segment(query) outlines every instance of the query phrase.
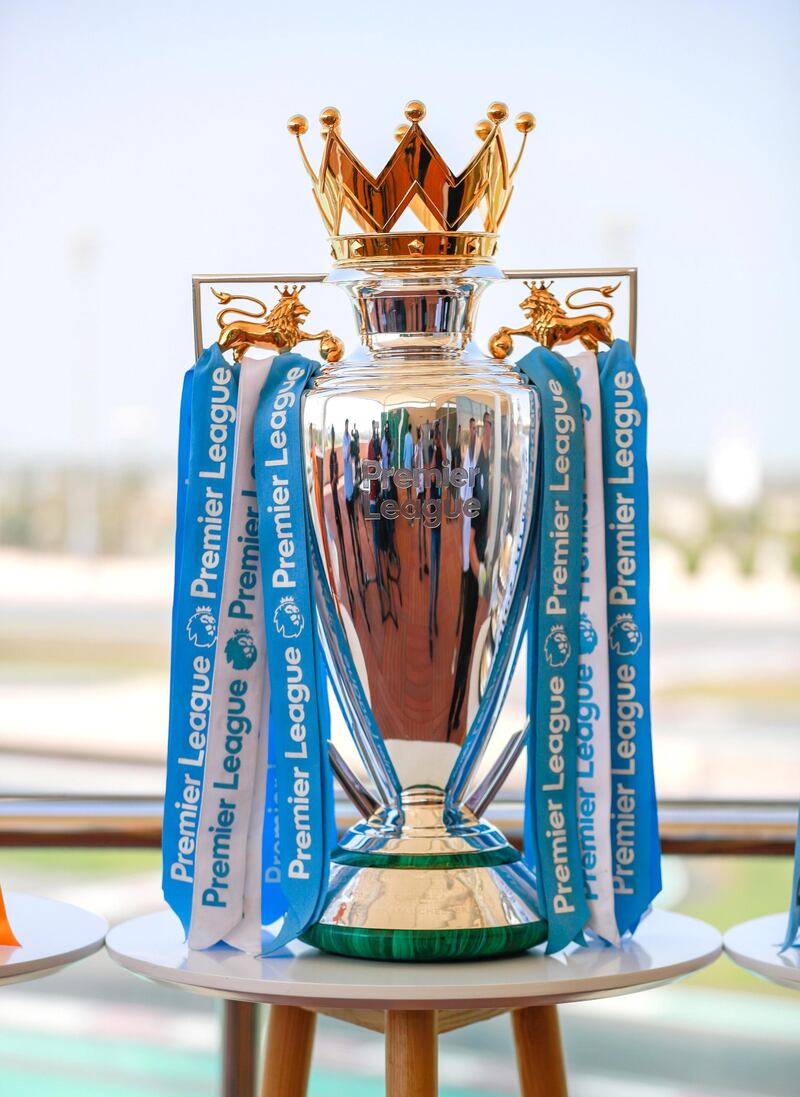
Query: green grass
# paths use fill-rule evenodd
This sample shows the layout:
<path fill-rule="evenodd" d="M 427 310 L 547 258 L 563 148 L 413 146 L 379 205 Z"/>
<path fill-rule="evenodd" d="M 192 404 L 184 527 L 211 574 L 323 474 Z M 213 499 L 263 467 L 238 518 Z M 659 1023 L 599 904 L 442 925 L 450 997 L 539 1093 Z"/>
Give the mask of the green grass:
<path fill-rule="evenodd" d="M 159 871 L 161 856 L 159 850 L 104 850 L 84 849 L 72 850 L 50 849 L 0 849 L 0 884 L 14 891 L 13 881 L 15 873 L 24 873 L 28 875 L 40 872 L 44 888 L 49 873 L 62 878 L 66 875 L 83 876 L 98 878 L 139 874 L 148 870 Z"/>
<path fill-rule="evenodd" d="M 741 922 L 765 915 L 788 910 L 792 868 L 789 858 L 767 857 L 760 858 L 752 857 L 684 858 L 683 864 L 689 874 L 688 893 L 675 909 L 704 920 L 724 931 Z M 719 961 L 690 978 L 694 984 L 728 991 L 782 996 L 796 1001 L 796 992 L 774 985 L 747 972 L 723 956 Z"/>

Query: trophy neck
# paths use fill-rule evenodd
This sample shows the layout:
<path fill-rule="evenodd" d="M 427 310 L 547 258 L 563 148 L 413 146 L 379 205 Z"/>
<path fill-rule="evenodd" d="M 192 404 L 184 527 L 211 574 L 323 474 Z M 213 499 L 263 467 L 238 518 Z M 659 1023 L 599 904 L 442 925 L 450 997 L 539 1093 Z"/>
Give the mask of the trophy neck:
<path fill-rule="evenodd" d="M 472 336 L 480 296 L 486 286 L 503 278 L 502 272 L 493 267 L 485 266 L 454 270 L 399 270 L 388 267 L 381 271 L 338 270 L 328 277 L 328 281 L 341 285 L 351 299 L 362 342 L 374 359 L 387 360 L 403 358 L 412 353 L 416 359 L 455 359 L 459 357 Z"/>

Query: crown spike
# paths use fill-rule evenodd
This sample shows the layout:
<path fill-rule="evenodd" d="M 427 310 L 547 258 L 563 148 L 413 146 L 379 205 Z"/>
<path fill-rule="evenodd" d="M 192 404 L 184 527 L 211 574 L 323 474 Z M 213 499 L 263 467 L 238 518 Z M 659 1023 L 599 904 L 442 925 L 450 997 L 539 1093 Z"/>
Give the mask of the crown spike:
<path fill-rule="evenodd" d="M 522 140 L 515 160 L 509 174 L 511 179 L 513 179 L 520 164 L 526 144 L 528 136 L 536 127 L 536 120 L 534 115 L 529 112 L 520 112 L 515 119 L 515 127 L 522 135 Z"/>
<path fill-rule="evenodd" d="M 318 184 L 318 178 L 311 165 L 306 154 L 301 137 L 306 134 L 308 130 L 308 122 L 304 115 L 293 115 L 288 121 L 287 126 L 288 131 L 296 138 L 302 161 L 307 172 L 315 188 Z"/>

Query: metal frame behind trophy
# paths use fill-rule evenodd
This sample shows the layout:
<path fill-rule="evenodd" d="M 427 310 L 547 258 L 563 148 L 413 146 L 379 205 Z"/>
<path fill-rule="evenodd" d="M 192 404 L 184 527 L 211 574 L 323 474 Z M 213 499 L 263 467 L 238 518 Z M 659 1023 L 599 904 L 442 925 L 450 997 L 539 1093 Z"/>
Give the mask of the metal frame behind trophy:
<path fill-rule="evenodd" d="M 505 270 L 506 283 L 546 283 L 589 280 L 593 282 L 605 279 L 625 280 L 627 288 L 628 341 L 635 356 L 636 352 L 638 301 L 638 267 L 616 267 L 612 268 L 541 269 Z M 192 305 L 195 347 L 195 356 L 199 357 L 206 344 L 203 328 L 203 286 L 238 285 L 320 284 L 326 281 L 326 274 L 293 273 L 289 274 L 236 274 L 196 275 L 192 277 Z M 603 287 L 591 285 L 583 288 L 609 296 L 604 290 L 614 291 L 617 287 Z M 504 353 L 499 354 L 493 349 L 495 357 L 505 357 Z M 214 331 L 214 338 L 209 340 L 209 344 L 215 341 L 218 333 Z M 513 329 L 518 333 L 522 333 L 522 329 Z"/>

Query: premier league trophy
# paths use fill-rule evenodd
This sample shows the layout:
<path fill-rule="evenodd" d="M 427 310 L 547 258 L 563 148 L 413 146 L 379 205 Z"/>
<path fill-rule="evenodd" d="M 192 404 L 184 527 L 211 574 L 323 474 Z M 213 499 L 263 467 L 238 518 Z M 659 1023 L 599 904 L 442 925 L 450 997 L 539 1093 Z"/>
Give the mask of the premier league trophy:
<path fill-rule="evenodd" d="M 328 279 L 349 293 L 361 339 L 358 351 L 338 363 L 336 341 L 322 339 L 328 363 L 304 398 L 303 417 L 308 504 L 313 517 L 317 601 L 327 666 L 361 757 L 377 792 L 377 802 L 340 761 L 336 771 L 369 817 L 349 830 L 333 853 L 328 895 L 321 916 L 303 938 L 323 949 L 354 956 L 429 960 L 505 954 L 529 948 L 546 938 L 533 875 L 500 831 L 480 818 L 523 745 L 524 729 L 510 740 L 477 790 L 476 770 L 496 723 L 519 645 L 534 552 L 539 399 L 509 365 L 481 355 L 471 339 L 481 292 L 503 274 L 493 265 L 499 225 L 505 213 L 521 154 L 510 167 L 501 130 L 508 108 L 495 102 L 476 129 L 481 146 L 461 175 L 450 170 L 421 127 L 426 108 L 417 101 L 407 104 L 396 150 L 378 177 L 372 177 L 342 140 L 338 110 L 321 112 L 325 145 L 321 168 L 314 172 L 299 142 L 308 125 L 300 115 L 289 120 L 330 237 L 335 269 Z M 515 122 L 524 144 L 536 121 L 525 112 Z M 394 227 L 408 209 L 422 223 L 419 231 Z M 360 231 L 342 235 L 342 215 L 349 216 Z M 465 222 L 479 214 L 484 231 L 466 231 Z"/>
<path fill-rule="evenodd" d="M 322 111 L 324 153 L 316 173 L 303 152 L 304 117 L 290 119 L 330 239 L 336 270 L 327 278 L 350 296 L 362 344 L 352 356 L 329 330 L 310 332 L 301 286 L 284 286 L 272 308 L 257 298 L 216 288 L 218 339 L 205 349 L 198 324 L 198 361 L 184 376 L 180 414 L 175 585 L 163 871 L 164 893 L 196 949 L 222 942 L 255 954 L 277 952 L 297 938 L 345 955 L 404 960 L 458 959 L 523 951 L 545 940 L 553 953 L 591 933 L 612 945 L 634 931 L 661 885 L 649 704 L 649 565 L 645 393 L 630 345 L 612 332 L 614 285 L 574 288 L 561 301 L 544 281 L 527 281 L 523 326 L 499 328 L 484 357 L 472 341 L 478 302 L 485 287 L 504 277 L 491 261 L 523 148 L 510 167 L 501 131 L 508 109 L 496 102 L 476 129 L 480 148 L 460 176 L 449 170 L 421 127 L 425 107 L 409 102 L 395 153 L 375 179 L 342 141 L 338 110 Z M 527 750 L 524 804 L 525 861 L 482 816 L 525 746 Z M 498 717 L 524 639 L 526 690 L 524 726 L 499 734 Z M 365 818 L 337 840 L 332 771 Z M 345 719 L 342 741 L 329 716 L 329 685 Z M 509 365 L 514 337 L 531 338 L 539 345 Z M 535 119 L 521 113 L 515 121 L 524 145 Z M 315 339 L 324 364 L 293 349 Z M 566 357 L 553 348 L 577 342 L 585 349 Z"/>

